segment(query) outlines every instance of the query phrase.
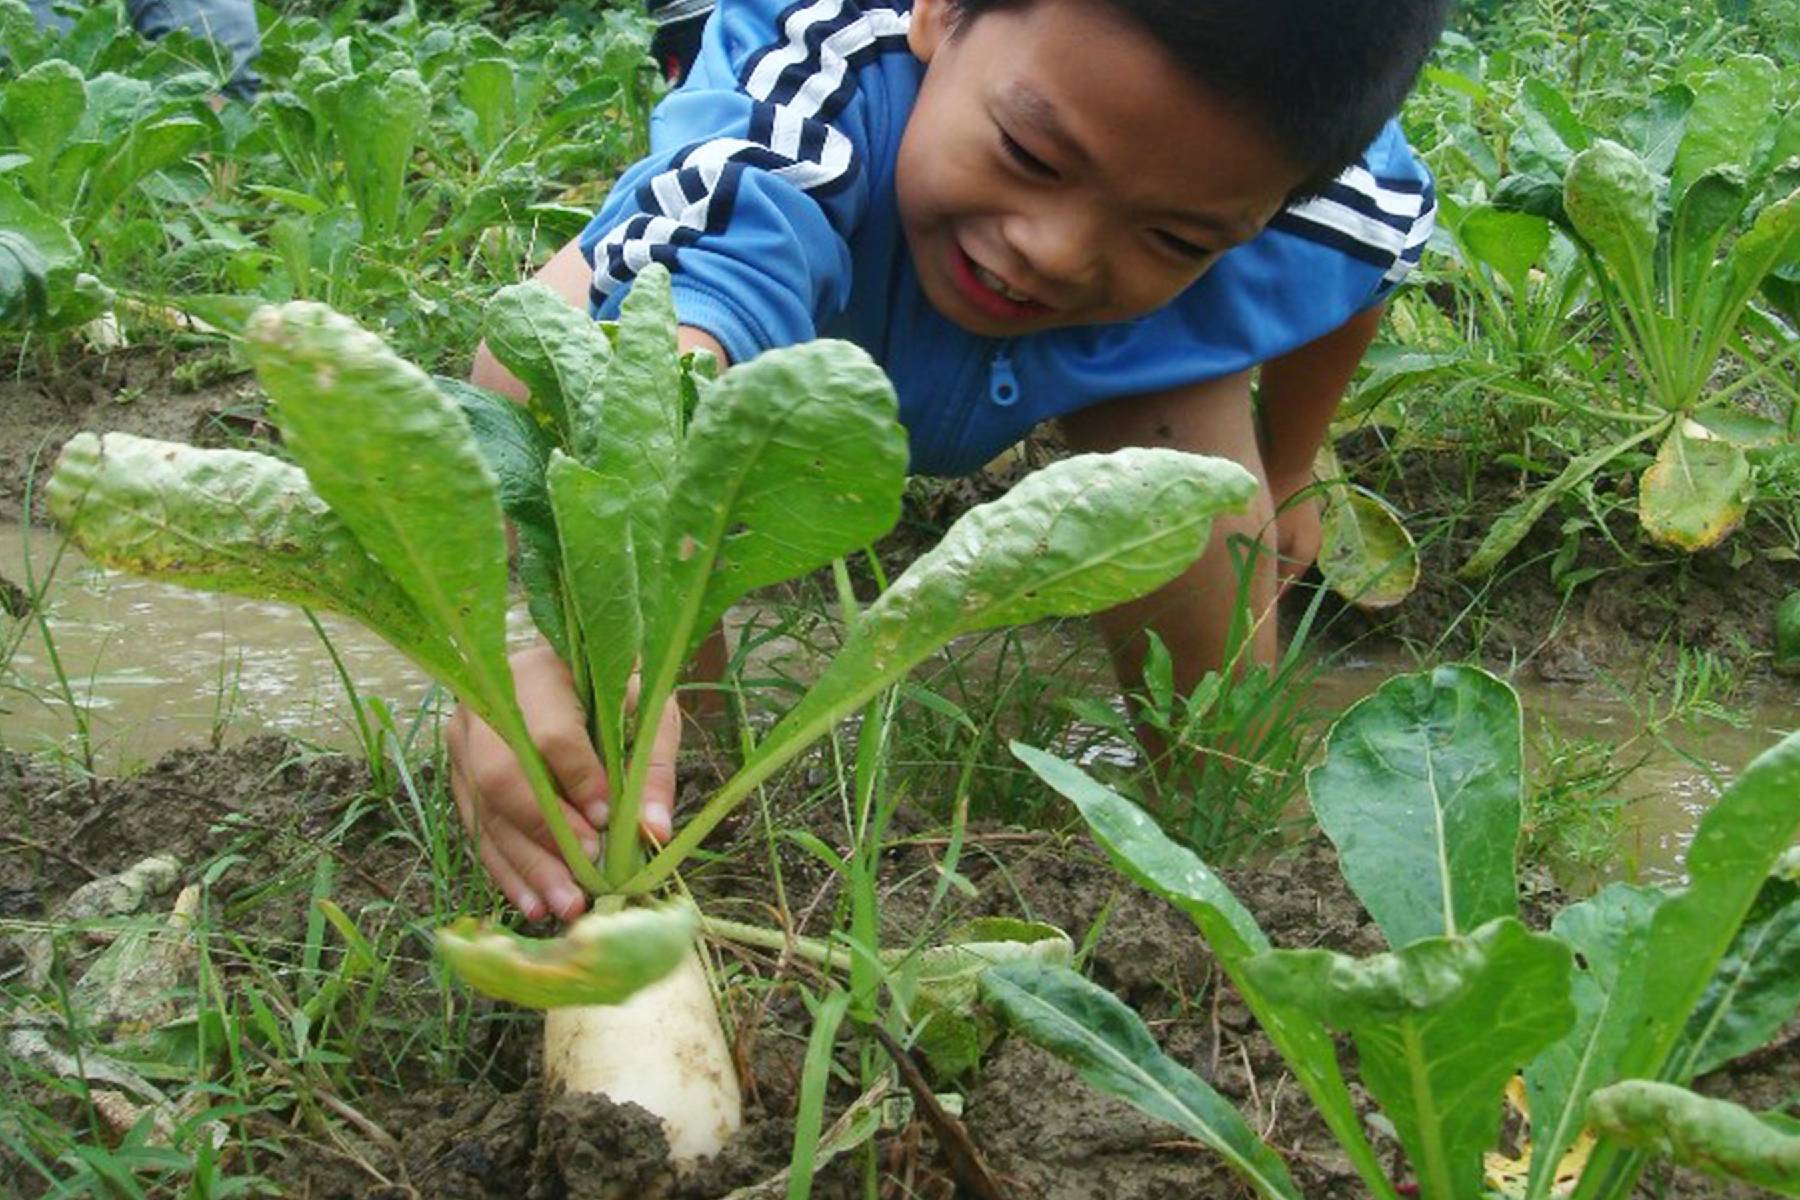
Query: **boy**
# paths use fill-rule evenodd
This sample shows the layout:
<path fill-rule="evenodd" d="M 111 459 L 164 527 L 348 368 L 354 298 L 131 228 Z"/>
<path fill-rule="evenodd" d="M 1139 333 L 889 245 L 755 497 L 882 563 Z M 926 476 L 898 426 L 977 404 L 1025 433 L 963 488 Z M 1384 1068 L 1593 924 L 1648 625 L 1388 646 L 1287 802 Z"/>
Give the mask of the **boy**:
<path fill-rule="evenodd" d="M 1100 618 L 1123 688 L 1137 686 L 1147 627 L 1169 646 L 1183 690 L 1220 662 L 1238 583 L 1225 539 L 1242 535 L 1268 546 L 1253 562 L 1249 596 L 1259 618 L 1271 608 L 1280 582 L 1309 566 L 1319 546 L 1317 510 L 1297 496 L 1340 396 L 1374 332 L 1383 299 L 1418 257 L 1431 228 L 1431 184 L 1391 119 L 1442 25 L 1446 0 L 784 0 L 726 0 L 711 18 L 693 72 L 657 109 L 651 156 L 626 172 L 586 233 L 549 263 L 539 277 L 598 316 L 612 316 L 636 272 L 652 260 L 672 267 L 683 346 L 708 348 L 726 364 L 817 335 L 848 337 L 866 347 L 894 378 L 917 472 L 970 472 L 1041 420 L 1056 418 L 1076 451 L 1156 444 L 1235 458 L 1266 484 L 1247 516 L 1219 521 L 1203 558 L 1177 582 Z M 551 849 L 510 753 L 478 723 L 459 713 L 450 736 L 459 806 L 482 830 L 482 858 L 527 916 L 577 914 L 584 900 Z M 605 817 L 600 767 L 585 739 L 566 670 L 542 647 L 514 659 L 524 705 L 585 841 Z M 643 824 L 653 837 L 669 836 L 667 777 Z M 492 359 L 478 354 L 476 381 L 520 393 Z M 1274 623 L 1259 619 L 1255 653 L 1274 657 Z M 1260 365 L 1261 429 L 1250 399 L 1250 372 Z"/>

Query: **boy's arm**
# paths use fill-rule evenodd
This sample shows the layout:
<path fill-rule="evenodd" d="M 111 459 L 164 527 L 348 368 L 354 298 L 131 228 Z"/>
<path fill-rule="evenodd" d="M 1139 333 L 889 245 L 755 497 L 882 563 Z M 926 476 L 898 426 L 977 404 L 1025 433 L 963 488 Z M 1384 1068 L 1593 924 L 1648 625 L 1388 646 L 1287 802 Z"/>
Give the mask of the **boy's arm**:
<path fill-rule="evenodd" d="M 1262 456 L 1271 500 L 1277 515 L 1279 560 L 1276 571 L 1284 587 L 1309 570 L 1320 549 L 1319 506 L 1313 497 L 1291 504 L 1291 498 L 1311 484 L 1314 459 L 1356 369 L 1378 329 L 1384 309 L 1379 304 L 1359 312 L 1339 328 L 1262 366 L 1258 385 Z"/>

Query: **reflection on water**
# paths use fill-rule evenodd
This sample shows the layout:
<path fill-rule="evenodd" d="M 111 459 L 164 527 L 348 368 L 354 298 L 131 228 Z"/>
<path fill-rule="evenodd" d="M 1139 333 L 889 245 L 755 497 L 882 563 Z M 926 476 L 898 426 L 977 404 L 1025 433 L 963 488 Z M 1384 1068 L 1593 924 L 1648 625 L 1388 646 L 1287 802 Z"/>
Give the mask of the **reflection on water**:
<path fill-rule="evenodd" d="M 119 771 L 151 760 L 171 748 L 206 744 L 219 731 L 233 739 L 258 731 L 280 731 L 331 747 L 356 746 L 353 718 L 329 654 L 298 608 L 192 591 L 103 571 L 68 550 L 57 563 L 47 611 L 54 643 L 77 703 L 88 712 L 102 770 Z M 1788 695 L 1772 695 L 1748 709 L 1749 724 L 1740 730 L 1716 721 L 1672 733 L 1677 750 L 1644 744 L 1649 759 L 1621 788 L 1632 803 L 1623 853 L 1646 878 L 1675 875 L 1696 820 L 1736 770 L 1794 726 L 1796 709 Z M 0 745 L 13 749 L 68 748 L 74 726 L 37 625 L 0 619 L 0 652 L 12 646 L 10 664 L 0 659 Z M 351 622 L 323 615 L 321 622 L 360 693 L 388 701 L 403 724 L 434 695 L 427 678 L 398 652 Z M 1629 739 L 1640 730 L 1639 718 L 1615 696 L 1517 679 L 1531 731 L 1543 723 L 1565 738 Z M 817 668 L 809 649 L 789 635 L 771 633 L 755 612 L 737 611 L 728 622 L 756 643 L 746 675 L 774 681 L 809 677 Z M 1092 642 L 1057 632 L 1022 631 L 1013 647 L 1053 674 L 1108 678 L 1103 655 Z M 1317 711 L 1337 712 L 1392 675 L 1412 668 L 1412 662 L 1397 655 L 1346 661 L 1319 678 L 1313 700 Z M 0 576 L 23 584 L 26 540 L 19 526 L 0 526 Z M 58 553 L 56 535 L 37 529 L 28 548 L 40 577 Z M 991 641 L 974 645 L 961 668 L 978 675 L 983 654 L 994 654 Z M 515 609 L 513 637 L 529 637 L 529 619 Z"/>

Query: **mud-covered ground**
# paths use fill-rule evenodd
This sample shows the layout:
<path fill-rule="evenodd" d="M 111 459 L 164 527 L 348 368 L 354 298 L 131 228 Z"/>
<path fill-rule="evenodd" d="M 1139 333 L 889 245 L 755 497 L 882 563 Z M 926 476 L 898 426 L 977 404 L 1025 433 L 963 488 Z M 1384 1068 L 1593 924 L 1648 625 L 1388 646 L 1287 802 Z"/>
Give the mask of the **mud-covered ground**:
<path fill-rule="evenodd" d="M 1800 563 L 1768 556 L 1782 538 L 1772 525 L 1755 517 L 1719 550 L 1686 557 L 1644 544 L 1628 507 L 1613 515 L 1612 537 L 1640 560 L 1633 566 L 1598 532 L 1588 531 L 1568 569 L 1597 568 L 1606 572 L 1565 596 L 1553 581 L 1550 563 L 1562 540 L 1563 515 L 1554 506 L 1493 577 L 1464 582 L 1454 574 L 1502 512 L 1521 495 L 1519 473 L 1493 464 L 1473 465 L 1466 454 L 1412 450 L 1393 462 L 1375 439 L 1358 436 L 1339 447 L 1348 473 L 1378 490 L 1401 512 L 1422 549 L 1419 589 L 1397 608 L 1369 615 L 1329 600 L 1315 636 L 1328 648 L 1398 642 L 1432 651 L 1435 658 L 1475 655 L 1492 663 L 1525 665 L 1547 681 L 1585 683 L 1604 673 L 1635 683 L 1650 665 L 1655 679 L 1683 648 L 1711 651 L 1748 673 L 1761 673 L 1773 643 L 1773 610 L 1800 582 Z M 0 372 L 0 522 L 22 516 L 33 461 L 45 473 L 64 440 L 81 429 L 120 431 L 214 446 L 270 436 L 256 381 L 217 347 L 143 346 L 107 355 L 70 355 L 52 370 L 12 369 Z M 902 527 L 881 548 L 889 569 L 902 568 L 966 507 L 993 497 L 1028 470 L 1062 453 L 1053 430 L 1044 430 L 977 477 L 914 481 Z M 1294 617 L 1305 596 L 1296 591 L 1287 606 Z"/>
<path fill-rule="evenodd" d="M 721 1196 L 768 1178 L 787 1164 L 807 1023 L 790 973 L 767 954 L 723 948 L 739 982 L 729 991 L 745 1100 L 746 1128 L 721 1156 L 679 1181 L 665 1164 L 658 1127 L 644 1113 L 594 1100 L 544 1096 L 536 1080 L 534 1019 L 476 1021 L 458 1083 L 433 1082 L 420 1064 L 361 1080 L 343 1097 L 360 1120 L 331 1122 L 329 1134 L 300 1111 L 261 1111 L 250 1118 L 259 1171 L 294 1196 L 649 1200 Z M 333 899 L 365 925 L 382 913 L 429 915 L 431 881 L 387 806 L 369 801 L 363 768 L 346 758 L 309 756 L 292 743 L 265 737 L 223 752 L 178 751 L 134 779 L 78 781 L 21 758 L 0 758 L 0 795 L 12 832 L 0 852 L 0 917 L 41 917 L 83 881 L 161 851 L 180 857 L 188 881 L 210 870 L 214 909 L 277 964 L 299 952 L 319 845 L 332 845 L 337 868 Z M 1307 1197 L 1358 1196 L 1356 1179 L 1242 1005 L 1219 980 L 1189 923 L 1106 868 L 1085 839 L 999 829 L 973 829 L 957 867 L 974 894 L 926 918 L 946 846 L 924 823 L 902 812 L 883 863 L 883 914 L 889 941 L 908 945 L 954 917 L 1003 914 L 1047 921 L 1092 944 L 1089 972 L 1143 1014 L 1165 1049 L 1228 1096 L 1286 1157 Z M 1089 1090 L 1054 1059 L 1019 1040 L 1001 1040 L 974 1078 L 961 1081 L 967 1132 L 1008 1196 L 1060 1200 L 1153 1200 L 1245 1194 L 1213 1157 L 1167 1128 Z M 1311 841 L 1284 857 L 1225 875 L 1279 945 L 1319 945 L 1362 955 L 1382 949 L 1379 935 L 1339 880 L 1328 847 Z M 724 826 L 711 844 L 733 851 L 693 874 L 695 892 L 715 915 L 765 920 L 773 879 L 759 813 L 751 812 Z M 931 1132 L 917 1119 L 878 1136 L 885 1196 L 949 1197 L 960 1193 Z M 1800 1073 L 1800 1027 L 1780 1042 L 1701 1086 L 1763 1108 L 1789 1102 Z M 840 885 L 819 861 L 780 838 L 781 883 L 801 933 L 823 934 Z M 432 992 L 422 947 L 394 970 L 393 997 Z M 830 1198 L 860 1195 L 852 1164 L 843 1159 L 819 1173 L 813 1194 Z M 34 1196 L 37 1178 L 0 1153 L 0 1194 Z M 1662 1197 L 1751 1195 L 1684 1173 Z M 1558 899 L 1549 884 L 1533 879 L 1524 898 L 1529 920 L 1542 927 Z M 794 818 L 842 848 L 829 814 Z M 17 952 L 0 949 L 0 979 L 17 968 Z M 831 1095 L 828 1122 L 853 1094 L 841 1086 Z M 391 1025 L 422 1019 L 411 1010 L 394 1010 Z M 839 1060 L 855 1071 L 847 1040 Z"/>

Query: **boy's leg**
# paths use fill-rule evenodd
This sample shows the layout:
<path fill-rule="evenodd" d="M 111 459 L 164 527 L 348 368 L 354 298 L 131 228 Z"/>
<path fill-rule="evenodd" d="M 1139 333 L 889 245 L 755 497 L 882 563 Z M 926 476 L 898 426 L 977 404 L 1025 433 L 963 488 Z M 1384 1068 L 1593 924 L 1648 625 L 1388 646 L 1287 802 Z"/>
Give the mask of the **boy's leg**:
<path fill-rule="evenodd" d="M 1236 558 L 1248 558 L 1250 618 L 1254 625 L 1249 649 L 1256 661 L 1273 662 L 1277 650 L 1273 608 L 1276 595 L 1275 521 L 1267 487 L 1246 373 L 1188 388 L 1113 401 L 1062 418 L 1062 430 L 1073 450 L 1103 452 L 1127 446 L 1161 446 L 1232 459 L 1250 470 L 1262 485 L 1245 514 L 1216 518 L 1206 550 L 1192 567 L 1175 580 L 1147 596 L 1105 612 L 1097 618 L 1114 660 L 1122 691 L 1141 691 L 1146 629 L 1154 629 L 1171 653 L 1177 690 L 1188 694 L 1206 673 L 1223 665 L 1230 650 L 1228 640 L 1241 586 Z"/>

